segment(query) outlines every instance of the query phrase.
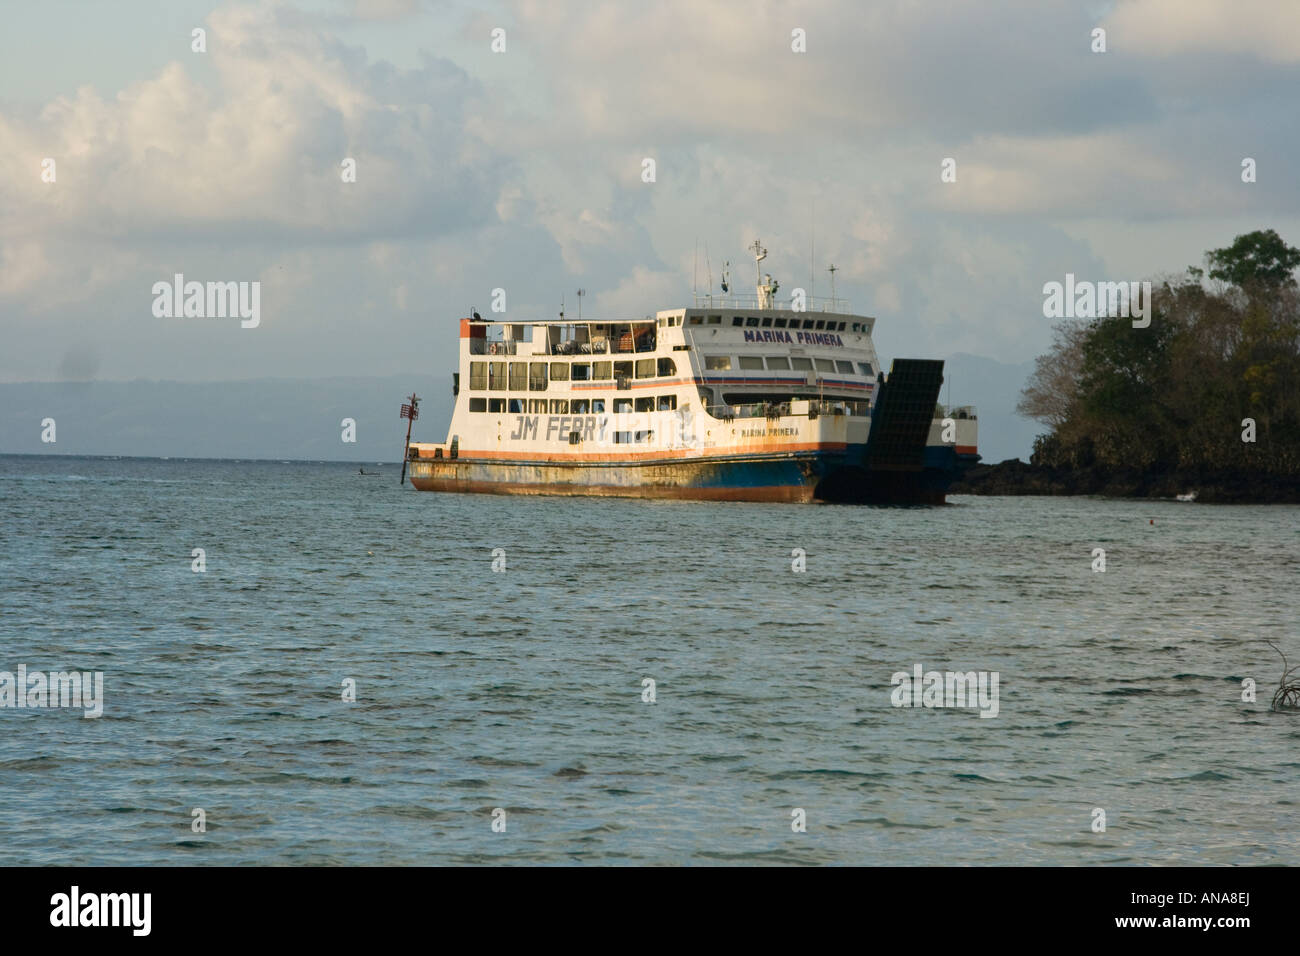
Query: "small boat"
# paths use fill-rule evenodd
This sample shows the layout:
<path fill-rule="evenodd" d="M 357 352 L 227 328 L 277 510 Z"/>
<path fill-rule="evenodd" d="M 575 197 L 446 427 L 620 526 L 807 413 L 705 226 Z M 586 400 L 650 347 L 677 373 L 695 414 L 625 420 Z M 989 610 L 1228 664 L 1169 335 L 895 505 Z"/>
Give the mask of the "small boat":
<path fill-rule="evenodd" d="M 1176 500 L 1180 502 L 1194 502 L 1197 497 L 1197 493 L 1195 490 L 1188 493 L 1176 495 Z"/>

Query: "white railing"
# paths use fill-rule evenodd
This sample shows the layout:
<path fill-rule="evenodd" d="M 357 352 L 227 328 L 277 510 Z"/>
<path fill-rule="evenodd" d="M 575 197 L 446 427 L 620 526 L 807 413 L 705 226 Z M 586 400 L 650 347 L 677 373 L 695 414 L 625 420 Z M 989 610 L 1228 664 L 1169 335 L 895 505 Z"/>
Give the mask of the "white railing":
<path fill-rule="evenodd" d="M 760 303 L 760 297 L 756 294 L 745 294 L 729 293 L 721 295 L 694 293 L 694 307 L 698 309 L 757 310 L 764 308 Z M 851 305 L 846 299 L 838 297 L 805 296 L 803 311 L 842 314 L 850 314 Z M 793 310 L 794 299 L 774 299 L 771 305 L 765 307 L 769 309 Z"/>

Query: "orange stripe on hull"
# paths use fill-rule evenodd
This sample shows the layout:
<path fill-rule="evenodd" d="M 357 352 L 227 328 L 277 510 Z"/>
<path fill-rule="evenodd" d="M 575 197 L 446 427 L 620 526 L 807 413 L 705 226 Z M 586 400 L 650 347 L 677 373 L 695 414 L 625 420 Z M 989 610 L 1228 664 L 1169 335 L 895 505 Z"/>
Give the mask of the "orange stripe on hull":
<path fill-rule="evenodd" d="M 761 445 L 743 446 L 701 451 L 687 449 L 652 452 L 600 453 L 582 453 L 560 454 L 549 452 L 499 452 L 462 449 L 459 453 L 459 459 L 438 459 L 422 455 L 419 460 L 450 461 L 462 460 L 521 461 L 537 461 L 558 464 L 573 462 L 618 462 L 715 458 L 802 452 L 843 452 L 847 447 L 845 443 L 818 443 L 780 444 L 766 443 Z"/>

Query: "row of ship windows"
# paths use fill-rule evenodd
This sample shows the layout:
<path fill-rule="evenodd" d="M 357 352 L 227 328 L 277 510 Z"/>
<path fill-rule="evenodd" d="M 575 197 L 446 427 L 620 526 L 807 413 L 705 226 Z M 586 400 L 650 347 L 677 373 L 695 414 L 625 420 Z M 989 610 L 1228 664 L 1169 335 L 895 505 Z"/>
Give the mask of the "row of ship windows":
<path fill-rule="evenodd" d="M 767 356 L 740 356 L 737 364 L 733 364 L 733 358 L 729 356 L 705 355 L 705 370 L 726 371 L 735 368 L 742 370 L 792 370 L 834 372 L 845 374 L 854 374 L 854 363 L 846 360 L 814 359 L 803 357 Z M 871 362 L 857 362 L 857 374 L 870 377 L 874 374 Z"/>
<path fill-rule="evenodd" d="M 549 381 L 589 381 L 641 379 L 676 376 L 676 364 L 672 358 L 651 358 L 634 361 L 574 362 L 470 362 L 469 390 L 483 390 L 542 391 L 547 389 Z"/>
<path fill-rule="evenodd" d="M 604 414 L 607 407 L 607 400 L 603 398 L 565 400 L 561 399 L 544 400 L 515 398 L 469 398 L 469 412 L 566 415 Z M 639 412 L 672 411 L 677 409 L 677 395 L 664 395 L 633 398 L 613 398 L 612 407 L 615 414 Z"/>
<path fill-rule="evenodd" d="M 767 327 L 827 331 L 845 331 L 849 324 L 845 321 L 838 321 L 819 319 L 802 319 L 767 316 L 762 317 L 731 315 L 731 325 L 735 327 Z M 724 325 L 724 317 L 720 315 L 691 315 L 688 320 L 689 325 Z M 868 331 L 865 323 L 854 322 L 851 328 L 852 332 L 864 332 Z M 664 325 L 664 320 L 660 319 L 660 324 Z M 676 324 L 680 324 L 679 316 Z"/>

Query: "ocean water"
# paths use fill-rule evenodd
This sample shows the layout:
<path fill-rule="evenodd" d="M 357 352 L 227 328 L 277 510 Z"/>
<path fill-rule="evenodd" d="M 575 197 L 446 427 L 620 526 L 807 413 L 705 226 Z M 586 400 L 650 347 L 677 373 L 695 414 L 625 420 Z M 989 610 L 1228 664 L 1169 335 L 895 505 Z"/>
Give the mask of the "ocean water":
<path fill-rule="evenodd" d="M 1266 638 L 1299 657 L 1300 509 L 1078 499 L 956 497 L 948 507 L 902 508 L 435 495 L 397 486 L 398 465 L 365 479 L 349 464 L 0 457 L 0 669 L 103 671 L 103 717 L 86 719 L 80 709 L 0 709 L 0 864 L 1296 864 L 1300 811 L 1300 719 L 1267 709 L 1281 666 Z M 922 669 L 997 672 L 999 709 L 894 707 L 891 676 Z M 1093 548 L 1106 549 L 1106 572 L 1093 572 Z M 1242 701 L 1245 679 L 1258 681 L 1257 702 Z M 205 550 L 206 571 L 192 571 L 192 549 Z M 205 812 L 206 833 L 192 832 L 194 809 Z M 343 701 L 344 681 L 355 681 L 356 702 Z M 807 832 L 791 828 L 801 808 Z"/>

